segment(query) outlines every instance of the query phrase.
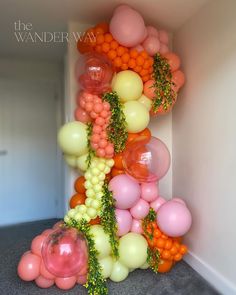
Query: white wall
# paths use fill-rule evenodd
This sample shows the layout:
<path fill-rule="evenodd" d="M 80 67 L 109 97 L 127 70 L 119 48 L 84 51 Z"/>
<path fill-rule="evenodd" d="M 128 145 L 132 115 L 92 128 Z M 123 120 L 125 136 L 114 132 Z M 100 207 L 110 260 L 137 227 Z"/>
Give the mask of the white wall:
<path fill-rule="evenodd" d="M 235 229 L 236 223 L 236 188 L 235 184 L 236 166 L 236 158 L 235 154 L 236 148 L 236 117 L 235 113 L 236 105 L 236 77 L 235 73 L 236 67 L 236 40 L 235 36 L 236 20 L 235 14 L 236 8 L 236 1 L 232 0 L 224 1 L 216 0 L 211 2 L 187 22 L 174 36 L 174 49 L 180 54 L 187 82 L 173 112 L 173 195 L 182 196 L 186 201 L 193 215 L 193 227 L 185 239 L 190 249 L 190 254 L 186 260 L 208 280 L 224 294 L 236 294 L 236 233 Z"/>

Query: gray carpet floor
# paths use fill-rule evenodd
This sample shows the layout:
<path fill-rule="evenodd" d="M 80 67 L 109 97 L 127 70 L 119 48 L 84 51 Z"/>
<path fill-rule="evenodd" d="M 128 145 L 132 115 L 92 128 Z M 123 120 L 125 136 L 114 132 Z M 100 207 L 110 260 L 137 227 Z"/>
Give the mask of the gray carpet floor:
<path fill-rule="evenodd" d="M 47 294 L 51 295 L 60 294 L 66 294 L 87 295 L 86 288 L 78 285 L 69 291 L 63 291 L 54 286 L 49 289 L 40 289 L 32 282 L 24 282 L 19 279 L 16 272 L 18 262 L 23 252 L 29 250 L 31 241 L 34 237 L 45 229 L 50 227 L 58 220 L 46 220 L 3 228 L 0 228 L 0 295 L 42 295 Z M 198 274 L 188 265 L 184 262 L 180 262 L 168 274 L 155 274 L 150 270 L 137 270 L 129 274 L 129 277 L 124 281 L 120 283 L 115 283 L 108 281 L 109 294 L 118 295 L 168 295 L 172 294 L 179 295 L 215 295 L 219 294 Z"/>

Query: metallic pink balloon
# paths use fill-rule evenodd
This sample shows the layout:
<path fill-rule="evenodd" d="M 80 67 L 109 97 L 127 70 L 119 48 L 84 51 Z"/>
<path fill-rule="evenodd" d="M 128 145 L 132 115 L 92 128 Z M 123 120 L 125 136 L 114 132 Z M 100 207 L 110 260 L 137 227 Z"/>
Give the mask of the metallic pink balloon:
<path fill-rule="evenodd" d="M 31 253 L 27 253 L 22 256 L 20 261 L 18 265 L 17 271 L 20 278 L 25 281 L 30 281 L 34 280 L 39 276 L 40 272 L 39 273 L 41 259 L 39 256 Z"/>
<path fill-rule="evenodd" d="M 116 209 L 115 211 L 118 228 L 118 233 L 117 231 L 118 236 L 122 236 L 126 234 L 130 231 L 132 222 L 132 217 L 129 211 L 127 210 Z"/>
<path fill-rule="evenodd" d="M 70 277 L 76 275 L 84 265 L 87 265 L 87 258 L 88 258 L 86 241 L 83 235 L 73 228 L 63 228 L 56 230 L 46 238 L 43 245 L 42 252 L 43 261 L 47 270 L 54 275 L 61 278 Z"/>

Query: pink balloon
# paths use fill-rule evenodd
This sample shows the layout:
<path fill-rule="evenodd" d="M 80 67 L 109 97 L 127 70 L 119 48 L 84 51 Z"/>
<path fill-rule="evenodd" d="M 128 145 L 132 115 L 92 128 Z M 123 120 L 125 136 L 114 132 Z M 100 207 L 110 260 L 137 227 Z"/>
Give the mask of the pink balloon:
<path fill-rule="evenodd" d="M 146 52 L 151 56 L 153 56 L 159 51 L 160 47 L 160 42 L 157 37 L 153 36 L 148 36 L 144 41 L 142 44 Z"/>
<path fill-rule="evenodd" d="M 155 82 L 155 81 L 151 79 L 144 83 L 144 95 L 146 96 L 150 99 L 154 99 L 156 97 L 154 84 Z"/>
<path fill-rule="evenodd" d="M 116 40 L 120 44 L 127 47 L 133 47 L 141 43 L 145 38 L 147 33 L 143 18 L 142 17 L 138 12 L 132 9 L 123 9 L 121 10 L 116 12 L 113 16 L 110 22 L 110 31 L 113 36 Z"/>
<path fill-rule="evenodd" d="M 142 221 L 140 220 L 133 219 L 131 228 L 131 232 L 138 233 L 138 234 L 142 234 L 143 232 L 142 225 Z"/>
<path fill-rule="evenodd" d="M 158 210 L 161 206 L 161 205 L 165 203 L 166 201 L 165 199 L 159 196 L 157 199 L 150 204 L 150 207 L 154 209 L 156 213 Z"/>
<path fill-rule="evenodd" d="M 184 202 L 185 201 L 180 198 L 172 198 L 172 201 L 178 202 L 186 206 L 186 203 Z"/>
<path fill-rule="evenodd" d="M 179 70 L 172 73 L 172 81 L 174 84 L 173 86 L 172 84 L 172 89 L 177 92 L 178 92 L 180 88 L 184 85 L 185 81 L 185 76 L 183 72 Z"/>
<path fill-rule="evenodd" d="M 184 205 L 178 201 L 178 202 L 172 200 L 167 202 L 160 207 L 158 211 L 157 218 L 157 223 L 162 232 L 171 237 L 178 237 L 182 236 L 187 233 L 191 226 L 192 220 L 191 214 L 188 208 Z"/>
<path fill-rule="evenodd" d="M 116 209 L 115 211 L 118 228 L 118 236 L 122 236 L 126 234 L 130 231 L 132 222 L 132 217 L 129 211 L 127 210 Z"/>
<path fill-rule="evenodd" d="M 59 228 L 65 223 L 62 221 L 63 220 L 59 221 L 58 222 L 54 224 L 53 229 L 54 230 Z"/>
<path fill-rule="evenodd" d="M 156 182 L 151 182 L 149 183 L 142 183 L 141 186 L 141 198 L 144 200 L 148 202 L 152 202 L 157 199 L 159 193 L 158 186 Z"/>
<path fill-rule="evenodd" d="M 55 282 L 58 288 L 65 290 L 69 290 L 69 289 L 73 288 L 76 283 L 77 279 L 76 276 L 71 276 L 73 277 L 67 277 L 63 278 L 57 277 L 55 280 Z"/>
<path fill-rule="evenodd" d="M 83 235 L 73 228 L 61 228 L 56 230 L 50 235 L 46 239 L 43 244 L 42 253 L 43 261 L 47 270 L 54 275 L 58 277 L 70 277 L 77 274 L 84 265 L 87 265 L 87 250 L 86 241 Z"/>
<path fill-rule="evenodd" d="M 128 176 L 125 174 L 120 174 L 122 175 L 118 175 L 113 178 L 112 179 L 109 184 L 109 190 L 113 192 L 113 197 L 116 201 L 116 205 L 115 203 L 116 208 L 121 209 L 128 209 L 135 205 L 138 200 L 139 200 L 141 193 L 140 184 L 139 186 L 138 182 L 132 179 Z"/>
<path fill-rule="evenodd" d="M 146 26 L 146 28 L 148 36 L 153 36 L 157 38 L 159 37 L 159 35 L 158 31 L 155 27 L 151 26 Z"/>
<path fill-rule="evenodd" d="M 35 282 L 38 287 L 43 288 L 47 288 L 51 287 L 54 283 L 54 280 L 52 280 L 42 277 L 44 276 L 38 276 L 40 277 L 36 278 Z"/>
<path fill-rule="evenodd" d="M 166 45 L 168 45 L 169 41 L 169 37 L 168 33 L 164 30 L 159 30 L 159 38 L 160 42 Z"/>
<path fill-rule="evenodd" d="M 113 10 L 113 15 L 117 13 L 121 13 L 127 10 L 132 10 L 132 9 L 129 5 L 123 4 L 122 4 L 115 8 L 114 12 Z"/>
<path fill-rule="evenodd" d="M 170 51 L 169 50 L 169 49 L 167 45 L 162 43 L 160 43 L 160 49 L 159 50 L 160 54 L 164 54 Z"/>
<path fill-rule="evenodd" d="M 149 212 L 149 207 L 150 209 L 148 202 L 144 201 L 146 200 L 140 199 L 130 210 L 130 212 L 133 217 L 133 218 L 138 219 L 136 220 L 142 219 L 147 216 L 147 215 Z"/>
<path fill-rule="evenodd" d="M 134 47 L 131 48 L 137 50 L 138 53 L 139 51 L 139 53 L 143 51 L 144 51 L 144 50 L 143 46 L 139 44 L 140 45 L 138 45 Z"/>
<path fill-rule="evenodd" d="M 78 107 L 75 109 L 74 116 L 77 121 L 83 122 L 81 123 L 86 123 L 91 122 L 92 119 L 91 118 L 86 111 L 79 107 Z"/>
<path fill-rule="evenodd" d="M 25 281 L 30 281 L 34 280 L 38 277 L 40 273 L 39 271 L 40 265 L 40 261 L 41 261 L 40 257 L 36 255 L 31 253 L 27 253 L 21 257 L 21 259 L 18 265 L 17 271 L 20 278 Z"/>
<path fill-rule="evenodd" d="M 40 256 L 41 256 L 41 252 L 43 243 L 46 237 L 44 236 L 46 235 L 39 235 L 35 237 L 32 241 L 31 245 L 31 249 L 32 253 L 37 255 Z"/>
<path fill-rule="evenodd" d="M 46 237 L 52 233 L 53 231 L 53 229 L 47 229 L 45 230 L 40 234 L 43 235 Z"/>
<path fill-rule="evenodd" d="M 167 60 L 170 66 L 171 72 L 177 71 L 179 69 L 180 65 L 181 61 L 180 63 L 180 58 L 175 54 L 171 52 L 169 52 L 162 55 L 167 59 Z"/>
<path fill-rule="evenodd" d="M 55 275 L 51 274 L 46 268 L 44 263 L 42 259 L 40 266 L 40 272 L 41 276 L 45 277 L 46 279 L 51 280 L 55 279 Z"/>
<path fill-rule="evenodd" d="M 80 275 L 82 276 L 78 276 L 77 279 L 77 283 L 81 285 L 84 285 L 87 281 L 87 275 Z"/>

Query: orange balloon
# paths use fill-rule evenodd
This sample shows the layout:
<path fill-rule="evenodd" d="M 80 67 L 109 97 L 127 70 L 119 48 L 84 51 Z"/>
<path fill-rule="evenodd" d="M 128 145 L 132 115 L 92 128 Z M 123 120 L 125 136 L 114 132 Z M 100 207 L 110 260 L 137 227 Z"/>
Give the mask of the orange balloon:
<path fill-rule="evenodd" d="M 148 140 L 150 140 L 151 136 L 151 131 L 147 128 L 146 128 L 141 132 L 139 134 L 140 136 L 144 136 L 147 137 Z"/>
<path fill-rule="evenodd" d="M 102 22 L 98 24 L 95 26 L 95 29 L 99 28 L 102 29 L 104 34 L 109 32 L 109 27 L 108 23 L 104 22 Z"/>
<path fill-rule="evenodd" d="M 130 167 L 131 174 L 134 178 L 136 175 L 140 175 L 138 176 L 142 178 L 147 178 L 149 174 L 149 171 L 147 165 L 139 163 L 133 163 Z"/>
<path fill-rule="evenodd" d="M 96 218 L 91 220 L 89 223 L 91 225 L 93 225 L 100 224 L 100 220 L 99 216 L 97 217 Z"/>
<path fill-rule="evenodd" d="M 124 170 L 120 170 L 120 169 L 113 168 L 111 171 L 112 178 L 113 177 L 114 177 L 121 174 L 125 174 Z"/>
<path fill-rule="evenodd" d="M 85 204 L 86 197 L 85 194 L 84 194 L 77 193 L 73 195 L 70 200 L 70 208 L 72 209 L 79 205 Z"/>
<path fill-rule="evenodd" d="M 114 167 L 118 169 L 122 170 L 124 169 L 122 161 L 122 157 L 124 155 L 121 153 L 119 153 L 115 155 L 113 159 L 114 159 L 115 162 Z"/>
<path fill-rule="evenodd" d="M 81 177 L 77 178 L 74 184 L 74 188 L 76 192 L 83 194 L 85 194 L 86 189 L 85 188 L 84 186 L 85 180 L 84 176 L 79 176 Z"/>
<path fill-rule="evenodd" d="M 137 133 L 128 133 L 127 143 L 131 142 L 139 136 L 139 134 Z"/>
<path fill-rule="evenodd" d="M 158 272 L 161 273 L 165 273 L 171 270 L 173 263 L 171 260 L 168 260 L 160 259 L 158 267 Z"/>

